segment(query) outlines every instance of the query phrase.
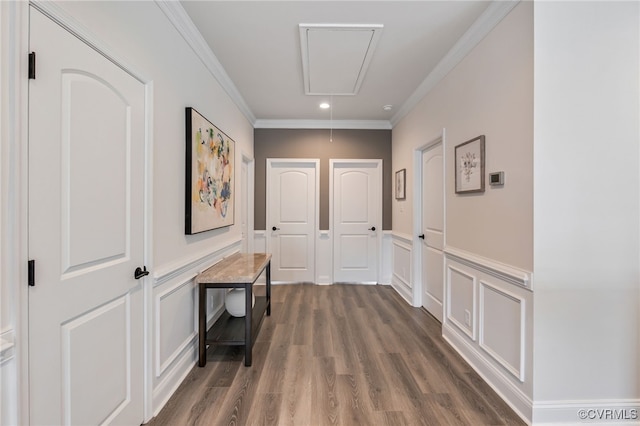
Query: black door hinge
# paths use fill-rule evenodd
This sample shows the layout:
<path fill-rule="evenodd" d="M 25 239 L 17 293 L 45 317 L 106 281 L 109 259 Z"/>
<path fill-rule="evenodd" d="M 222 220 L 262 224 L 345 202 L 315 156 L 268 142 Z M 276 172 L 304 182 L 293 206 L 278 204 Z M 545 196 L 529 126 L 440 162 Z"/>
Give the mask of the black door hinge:
<path fill-rule="evenodd" d="M 30 54 L 29 52 L 29 74 L 28 78 L 31 79 L 35 79 L 36 77 L 36 54 L 35 52 L 31 52 Z"/>
<path fill-rule="evenodd" d="M 28 263 L 28 285 L 31 286 L 35 286 L 35 260 L 29 260 Z"/>

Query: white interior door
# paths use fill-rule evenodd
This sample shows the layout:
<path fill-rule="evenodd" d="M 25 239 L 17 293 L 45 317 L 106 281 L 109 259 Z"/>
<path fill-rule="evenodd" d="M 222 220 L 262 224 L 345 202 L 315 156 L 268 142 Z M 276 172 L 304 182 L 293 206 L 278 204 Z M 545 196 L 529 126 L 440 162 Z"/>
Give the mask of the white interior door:
<path fill-rule="evenodd" d="M 134 270 L 143 263 L 145 104 L 144 85 L 35 9 L 30 10 L 30 49 L 37 54 L 36 79 L 29 82 L 29 258 L 35 260 L 35 286 L 29 288 L 29 340 L 30 424 L 140 424 L 143 420 L 143 313 L 142 280 L 134 280 Z"/>
<path fill-rule="evenodd" d="M 315 282 L 315 236 L 318 229 L 318 196 L 319 188 L 318 177 L 319 160 L 283 160 L 267 159 L 267 166 L 267 249 L 272 253 L 271 272 L 272 282 Z"/>
<path fill-rule="evenodd" d="M 421 235 L 422 275 L 422 302 L 425 309 L 441 321 L 443 316 L 442 307 L 444 282 L 443 277 L 444 216 L 443 165 L 443 152 L 442 143 L 440 142 L 422 152 L 422 231 Z"/>
<path fill-rule="evenodd" d="M 332 169 L 331 192 L 334 264 L 334 282 L 376 284 L 378 280 L 378 270 L 380 243 L 382 229 L 382 160 L 332 160 L 330 168 Z"/>

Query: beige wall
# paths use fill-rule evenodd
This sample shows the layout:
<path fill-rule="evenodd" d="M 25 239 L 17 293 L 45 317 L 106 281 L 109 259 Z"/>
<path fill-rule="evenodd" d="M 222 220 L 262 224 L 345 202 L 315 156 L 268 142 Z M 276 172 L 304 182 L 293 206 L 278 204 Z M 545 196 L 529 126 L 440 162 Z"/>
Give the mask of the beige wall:
<path fill-rule="evenodd" d="M 446 244 L 490 259 L 527 270 L 533 269 L 533 171 L 533 7 L 531 2 L 522 2 L 407 115 L 393 128 L 393 170 L 407 168 L 407 201 L 393 201 L 393 231 L 412 235 L 413 173 L 413 151 L 436 138 L 446 129 L 445 146 L 446 174 Z M 455 195 L 453 147 L 479 135 L 486 135 L 486 173 L 498 171 L 505 171 L 505 185 L 501 187 L 487 187 L 483 194 Z"/>
<path fill-rule="evenodd" d="M 329 142 L 329 129 L 256 129 L 254 133 L 255 179 L 255 205 L 254 223 L 257 230 L 265 230 L 266 183 L 266 158 L 320 158 L 320 230 L 329 230 L 329 159 L 383 159 L 383 230 L 391 230 L 391 130 L 333 130 L 333 142 Z"/>

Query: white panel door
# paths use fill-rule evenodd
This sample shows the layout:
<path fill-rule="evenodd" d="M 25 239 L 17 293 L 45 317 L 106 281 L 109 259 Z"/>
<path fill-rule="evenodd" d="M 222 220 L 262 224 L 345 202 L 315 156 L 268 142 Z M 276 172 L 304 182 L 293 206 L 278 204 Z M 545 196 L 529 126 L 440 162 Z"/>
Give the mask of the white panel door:
<path fill-rule="evenodd" d="M 443 290 L 444 286 L 443 275 L 444 217 L 443 166 L 443 152 L 441 142 L 426 149 L 422 154 L 422 231 L 421 235 L 422 277 L 422 302 L 425 309 L 441 321 L 443 316 L 442 310 Z"/>
<path fill-rule="evenodd" d="M 267 235 L 268 251 L 272 252 L 271 273 L 272 281 L 281 282 L 315 282 L 315 235 L 317 231 L 318 205 L 317 197 L 318 191 L 318 176 L 319 160 L 281 160 L 267 159 Z"/>
<path fill-rule="evenodd" d="M 143 420 L 143 315 L 142 280 L 134 280 L 134 270 L 143 263 L 145 104 L 145 88 L 143 84 L 36 10 L 30 9 L 30 49 L 37 54 L 36 79 L 29 82 L 29 258 L 35 260 L 35 286 L 29 288 L 29 342 L 30 424 L 140 424 Z"/>
<path fill-rule="evenodd" d="M 334 282 L 345 283 L 360 283 L 375 284 L 378 280 L 378 265 L 382 219 L 382 203 L 381 160 L 332 160 L 332 202 L 334 262 Z"/>

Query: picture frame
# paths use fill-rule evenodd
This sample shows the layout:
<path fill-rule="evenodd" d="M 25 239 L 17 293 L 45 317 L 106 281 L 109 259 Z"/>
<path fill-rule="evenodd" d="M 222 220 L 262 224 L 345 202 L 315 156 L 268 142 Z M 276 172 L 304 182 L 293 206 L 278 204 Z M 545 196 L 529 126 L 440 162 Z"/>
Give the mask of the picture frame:
<path fill-rule="evenodd" d="M 485 192 L 485 136 L 481 135 L 456 146 L 454 155 L 455 161 L 455 194 L 474 193 Z"/>
<path fill-rule="evenodd" d="M 235 142 L 192 107 L 185 108 L 186 127 L 185 230 L 185 234 L 189 235 L 234 225 L 235 185 L 234 167 L 235 163 Z"/>
<path fill-rule="evenodd" d="M 406 186 L 406 169 L 400 169 L 395 174 L 395 196 L 396 200 L 403 200 L 406 198 L 406 194 L 405 190 Z"/>

